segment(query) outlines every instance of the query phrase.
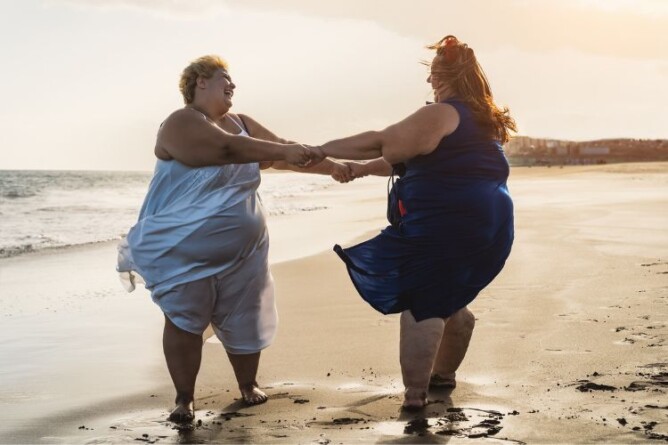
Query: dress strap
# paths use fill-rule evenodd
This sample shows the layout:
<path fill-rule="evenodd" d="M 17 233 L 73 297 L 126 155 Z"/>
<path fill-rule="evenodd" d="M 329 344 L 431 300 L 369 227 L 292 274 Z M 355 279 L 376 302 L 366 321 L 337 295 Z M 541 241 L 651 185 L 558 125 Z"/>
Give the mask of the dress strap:
<path fill-rule="evenodd" d="M 241 118 L 237 116 L 234 117 L 229 114 L 227 115 L 230 119 L 241 131 L 247 135 L 251 135 L 250 134 L 245 124 Z M 237 117 L 241 120 L 241 122 L 237 122 Z"/>

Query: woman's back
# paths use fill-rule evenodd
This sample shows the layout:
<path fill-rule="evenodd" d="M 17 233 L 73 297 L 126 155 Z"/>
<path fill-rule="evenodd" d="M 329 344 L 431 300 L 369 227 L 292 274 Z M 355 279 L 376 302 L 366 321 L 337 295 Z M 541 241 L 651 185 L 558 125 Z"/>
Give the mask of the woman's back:
<path fill-rule="evenodd" d="M 448 179 L 459 178 L 466 178 L 480 180 L 505 181 L 509 173 L 509 166 L 504 154 L 501 143 L 488 135 L 474 119 L 472 112 L 467 104 L 458 100 L 447 100 L 442 102 L 453 106 L 459 115 L 460 121 L 458 126 L 453 133 L 444 137 L 433 152 L 426 155 L 418 156 L 406 162 L 407 176 L 425 176 L 429 177 L 433 175 L 434 179 L 447 177 Z"/>
<path fill-rule="evenodd" d="M 486 135 L 475 120 L 468 106 L 463 102 L 451 100 L 445 102 L 455 107 L 460 117 L 460 123 L 455 131 L 442 139 L 436 149 L 431 153 L 413 158 L 406 162 L 406 173 L 398 182 L 398 193 L 405 210 L 401 223 L 401 235 L 412 238 L 428 240 L 434 248 L 441 249 L 446 246 L 445 254 L 454 257 L 487 249 L 502 229 L 512 224 L 513 206 L 506 184 L 509 172 L 509 166 L 500 143 Z"/>

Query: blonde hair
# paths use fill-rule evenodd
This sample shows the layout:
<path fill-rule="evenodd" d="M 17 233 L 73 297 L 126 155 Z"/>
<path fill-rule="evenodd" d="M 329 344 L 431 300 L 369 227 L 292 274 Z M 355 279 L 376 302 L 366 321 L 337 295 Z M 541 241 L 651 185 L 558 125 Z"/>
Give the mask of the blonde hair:
<path fill-rule="evenodd" d="M 448 35 L 427 48 L 436 51 L 436 55 L 431 65 L 431 74 L 447 83 L 456 97 L 469 105 L 476 121 L 493 137 L 499 139 L 503 144 L 510 139 L 510 131 L 517 132 L 516 124 L 507 107 L 501 108 L 495 104 L 489 83 L 482 68 L 478 62 L 472 49 L 452 35 Z"/>
<path fill-rule="evenodd" d="M 216 71 L 220 69 L 227 70 L 228 65 L 227 62 L 217 55 L 207 55 L 198 58 L 192 62 L 183 70 L 179 83 L 179 88 L 184 100 L 185 104 L 189 104 L 193 102 L 195 93 L 195 89 L 197 82 L 197 78 L 202 77 L 208 79 L 212 77 Z"/>

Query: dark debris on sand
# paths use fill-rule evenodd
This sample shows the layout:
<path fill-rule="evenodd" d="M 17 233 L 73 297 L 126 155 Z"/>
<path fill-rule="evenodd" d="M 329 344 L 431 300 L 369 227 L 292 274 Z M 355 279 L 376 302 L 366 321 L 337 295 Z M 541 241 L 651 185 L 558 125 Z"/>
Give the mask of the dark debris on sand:
<path fill-rule="evenodd" d="M 595 383 L 588 380 L 579 380 L 574 383 L 577 390 L 582 392 L 603 391 L 613 391 L 622 390 L 628 392 L 642 392 L 664 394 L 668 384 L 668 363 L 654 363 L 640 366 L 635 373 L 636 380 L 632 381 L 626 386 L 617 387 Z M 668 409 L 668 405 L 650 404 L 645 403 L 642 407 L 627 406 L 623 409 L 633 417 L 619 416 L 615 419 L 619 427 L 626 428 L 630 431 L 642 434 L 645 439 L 664 441 L 668 442 L 668 435 L 655 432 L 655 428 L 659 423 L 644 416 L 644 410 L 661 410 Z M 594 372 L 591 377 L 597 377 L 605 374 Z M 620 403 L 626 402 L 625 398 L 619 398 Z M 607 418 L 602 417 L 604 426 Z M 618 373 L 627 375 L 631 373 Z M 610 396 L 613 400 L 616 396 Z"/>
<path fill-rule="evenodd" d="M 356 424 L 362 422 L 368 422 L 364 419 L 360 418 L 342 417 L 344 418 L 336 418 L 332 420 L 332 423 L 336 425 L 345 425 Z"/>
<path fill-rule="evenodd" d="M 628 386 L 624 387 L 624 390 L 632 392 L 650 390 L 659 392 L 664 388 L 668 388 L 668 370 L 667 372 L 668 364 L 666 363 L 655 363 L 642 366 L 643 371 L 636 373 L 639 376 L 645 379 L 631 382 Z M 644 371 L 645 369 L 649 369 L 650 371 Z"/>
<path fill-rule="evenodd" d="M 416 434 L 421 436 L 425 434 L 430 425 L 427 419 L 423 418 L 420 418 L 411 420 L 407 423 L 404 429 L 404 434 Z"/>
<path fill-rule="evenodd" d="M 464 422 L 469 420 L 467 416 L 462 412 L 461 411 L 459 412 L 455 412 L 447 413 L 444 417 L 444 419 L 446 419 L 450 422 Z"/>
<path fill-rule="evenodd" d="M 599 384 L 585 380 L 581 380 L 577 382 L 581 384 L 576 387 L 576 389 L 582 392 L 603 391 L 616 391 L 618 388 L 609 385 Z"/>
<path fill-rule="evenodd" d="M 646 432 L 646 437 L 650 439 L 657 440 L 662 440 L 668 442 L 668 435 L 663 434 L 659 434 L 651 432 L 647 433 Z"/>
<path fill-rule="evenodd" d="M 446 414 L 437 420 L 435 424 L 431 425 L 427 419 L 422 418 L 414 419 L 408 422 L 404 429 L 404 434 L 423 436 L 428 432 L 433 430 L 434 434 L 446 436 L 453 436 L 472 439 L 495 436 L 504 428 L 501 424 L 505 415 L 495 410 L 487 410 L 475 408 L 464 408 L 452 407 L 447 409 Z M 506 438 L 498 438 L 521 444 L 524 442 Z M 508 415 L 519 415 L 518 411 L 513 411 Z"/>
<path fill-rule="evenodd" d="M 231 420 L 232 418 L 245 417 L 253 416 L 254 415 L 249 413 L 229 412 L 221 412 L 220 417 L 227 421 Z"/>
<path fill-rule="evenodd" d="M 137 441 L 146 442 L 146 443 L 153 444 L 160 440 L 160 439 L 164 439 L 168 437 L 163 435 L 157 436 L 151 436 L 148 434 L 144 433 L 141 437 L 138 437 L 133 440 Z"/>

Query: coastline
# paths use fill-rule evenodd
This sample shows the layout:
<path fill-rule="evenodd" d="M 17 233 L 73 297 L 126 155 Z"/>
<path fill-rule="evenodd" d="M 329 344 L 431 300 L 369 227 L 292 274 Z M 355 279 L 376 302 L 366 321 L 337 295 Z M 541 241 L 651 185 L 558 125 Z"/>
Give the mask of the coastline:
<path fill-rule="evenodd" d="M 207 343 L 198 384 L 197 418 L 203 422 L 191 430 L 178 432 L 164 421 L 173 393 L 160 348 L 162 316 L 143 288 L 126 295 L 114 272 L 115 242 L 0 260 L 3 311 L 0 329 L 2 356 L 12 358 L 2 368 L 0 404 L 8 415 L 0 428 L 0 443 L 176 442 L 290 443 L 369 442 L 436 443 L 476 436 L 486 441 L 639 443 L 668 433 L 665 422 L 666 405 L 668 285 L 668 216 L 655 211 L 667 205 L 668 163 L 513 169 L 509 186 L 516 204 L 517 240 L 505 271 L 470 305 L 478 320 L 468 356 L 458 374 L 459 385 L 455 391 L 429 394 L 431 403 L 421 417 L 399 413 L 402 387 L 398 362 L 398 316 L 380 316 L 358 298 L 339 259 L 329 251 L 334 242 L 349 244 L 370 237 L 384 226 L 385 179 L 364 180 L 313 194 L 314 203 L 330 200 L 326 210 L 282 217 L 269 222 L 273 253 L 271 262 L 277 289 L 280 324 L 277 341 L 263 353 L 259 379 L 271 398 L 266 405 L 244 408 L 238 401 L 232 371 L 218 343 Z M 615 390 L 596 389 L 603 384 Z"/>

